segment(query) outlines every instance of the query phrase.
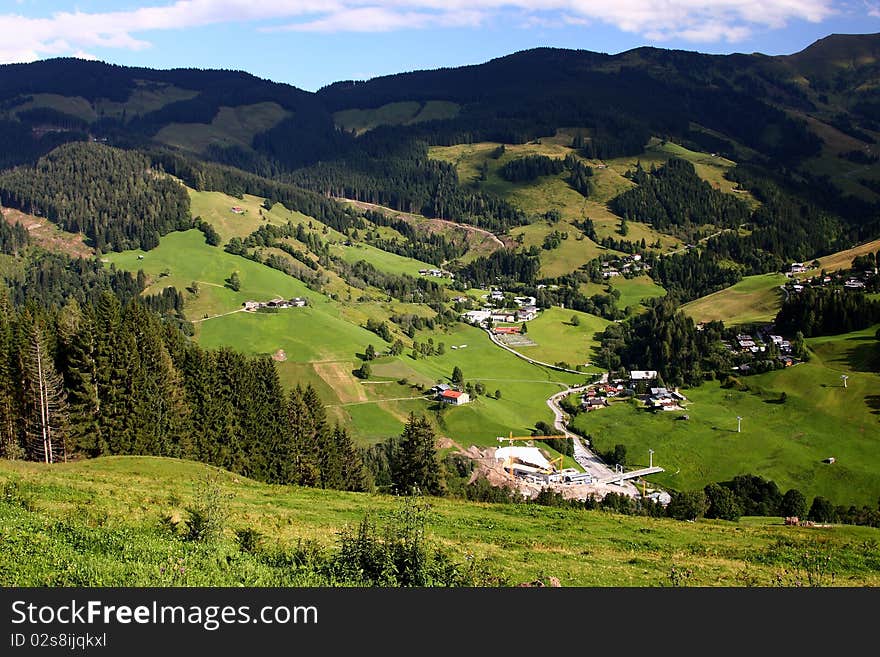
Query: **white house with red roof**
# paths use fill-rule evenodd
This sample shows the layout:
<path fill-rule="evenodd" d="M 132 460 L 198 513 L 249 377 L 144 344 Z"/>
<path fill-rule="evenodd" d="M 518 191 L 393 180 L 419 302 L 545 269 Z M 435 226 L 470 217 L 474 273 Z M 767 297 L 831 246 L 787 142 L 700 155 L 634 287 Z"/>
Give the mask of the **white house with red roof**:
<path fill-rule="evenodd" d="M 462 405 L 467 403 L 470 401 L 468 393 L 449 389 L 441 392 L 439 397 L 441 401 L 454 405 Z"/>

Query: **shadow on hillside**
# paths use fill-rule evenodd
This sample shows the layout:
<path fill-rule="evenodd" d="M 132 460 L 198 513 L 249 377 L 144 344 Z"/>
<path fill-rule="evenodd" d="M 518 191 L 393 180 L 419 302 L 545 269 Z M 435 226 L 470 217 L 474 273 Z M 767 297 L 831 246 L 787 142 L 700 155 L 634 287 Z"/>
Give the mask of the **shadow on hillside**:
<path fill-rule="evenodd" d="M 880 367 L 880 343 L 872 336 L 859 336 L 848 338 L 842 342 L 846 348 L 835 358 L 826 358 L 825 363 L 848 367 L 851 371 L 862 372 L 876 372 Z"/>
<path fill-rule="evenodd" d="M 876 415 L 880 415 L 880 394 L 873 395 L 865 395 L 865 401 L 867 405 L 871 409 L 871 413 Z"/>

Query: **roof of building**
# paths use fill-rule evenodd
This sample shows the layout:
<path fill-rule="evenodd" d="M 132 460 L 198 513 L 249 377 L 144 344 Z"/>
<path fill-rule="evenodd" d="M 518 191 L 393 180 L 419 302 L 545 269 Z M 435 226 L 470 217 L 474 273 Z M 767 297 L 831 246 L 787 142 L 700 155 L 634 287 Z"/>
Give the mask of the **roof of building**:
<path fill-rule="evenodd" d="M 454 399 L 458 399 L 463 393 L 459 391 L 449 389 L 442 391 L 441 396 L 447 398 Z"/>
<path fill-rule="evenodd" d="M 648 380 L 657 378 L 657 371 L 647 371 L 635 370 L 630 372 L 631 379 L 636 380 Z"/>

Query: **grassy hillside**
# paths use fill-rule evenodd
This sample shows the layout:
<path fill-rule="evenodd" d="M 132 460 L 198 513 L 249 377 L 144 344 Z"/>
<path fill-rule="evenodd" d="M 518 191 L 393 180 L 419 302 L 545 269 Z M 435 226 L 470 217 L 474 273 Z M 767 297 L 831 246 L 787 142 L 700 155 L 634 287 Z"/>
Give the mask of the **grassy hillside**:
<path fill-rule="evenodd" d="M 458 104 L 446 101 L 428 101 L 424 103 L 413 101 L 405 101 L 386 104 L 378 108 L 368 109 L 346 109 L 334 113 L 333 118 L 337 126 L 345 130 L 354 132 L 359 135 L 382 125 L 407 125 L 434 120 L 451 119 L 458 115 L 460 109 Z"/>
<path fill-rule="evenodd" d="M 543 276 L 560 276 L 575 270 L 582 264 L 602 253 L 603 249 L 589 239 L 574 239 L 581 233 L 571 222 L 591 219 L 600 238 L 611 237 L 617 239 L 620 219 L 607 208 L 606 203 L 634 184 L 623 175 L 640 161 L 645 168 L 661 165 L 673 157 L 683 158 L 693 163 L 698 175 L 720 191 L 733 194 L 753 206 L 757 203 L 749 194 L 738 190 L 724 175 L 735 163 L 719 156 L 692 151 L 674 143 L 653 139 L 639 156 L 612 159 L 607 161 L 587 161 L 594 169 L 594 192 L 586 199 L 567 183 L 567 171 L 557 175 L 543 176 L 531 182 L 512 183 L 501 177 L 499 171 L 507 162 L 529 155 L 542 155 L 560 160 L 577 151 L 570 147 L 572 132 L 563 129 L 555 136 L 517 145 L 505 145 L 505 153 L 496 159 L 493 155 L 500 144 L 487 142 L 430 148 L 430 157 L 454 164 L 461 181 L 507 199 L 533 217 L 534 223 L 510 230 L 510 235 L 525 247 L 542 244 L 545 236 L 556 230 L 569 233 L 569 239 L 563 241 L 559 247 L 541 254 Z M 682 247 L 678 239 L 655 230 L 647 224 L 629 222 L 626 240 L 651 244 L 659 240 L 664 251 Z M 542 220 L 543 215 L 551 209 L 559 211 L 562 221 L 552 225 Z M 482 178 L 480 171 L 485 165 L 487 174 Z"/>
<path fill-rule="evenodd" d="M 435 380 L 447 380 L 456 365 L 462 368 L 468 381 L 483 381 L 488 391 L 502 390 L 502 400 L 481 397 L 462 408 L 445 408 L 433 417 L 441 433 L 467 444 L 491 444 L 495 437 L 512 431 L 528 432 L 537 420 L 551 421 L 552 414 L 545 404 L 546 398 L 561 388 L 561 382 L 579 383 L 579 377 L 533 366 L 492 344 L 483 331 L 460 324 L 447 331 L 421 332 L 415 339 L 424 342 L 430 336 L 435 343 L 446 342 L 446 354 L 413 361 L 409 354 L 381 359 L 373 365 L 373 378 L 384 383 L 365 384 L 351 374 L 362 363 L 356 356 L 371 343 L 380 353 L 390 346 L 377 336 L 361 327 L 370 318 L 386 322 L 392 314 L 404 312 L 423 314 L 427 309 L 422 305 L 380 302 L 335 301 L 306 287 L 301 281 L 271 268 L 207 245 L 201 232 L 194 230 L 166 235 L 155 250 L 108 254 L 105 260 L 130 271 L 144 270 L 152 283 L 145 292 L 154 294 L 170 284 L 182 291 L 198 283 L 198 295 L 187 292 L 187 316 L 196 322 L 196 339 L 206 348 L 229 346 L 246 353 L 274 355 L 281 377 L 287 385 L 313 383 L 326 402 L 331 418 L 347 425 L 364 441 L 376 441 L 399 433 L 410 411 L 425 413 L 434 403 L 418 398 L 422 393 L 409 384 L 433 385 Z M 270 314 L 241 312 L 245 300 L 266 300 L 276 297 L 306 296 L 311 305 Z M 236 270 L 242 285 L 236 293 L 224 282 Z M 468 347 L 454 350 L 450 347 L 463 344 Z"/>
<path fill-rule="evenodd" d="M 589 362 L 592 357 L 592 350 L 598 343 L 594 338 L 595 333 L 603 331 L 611 322 L 602 318 L 582 312 L 553 307 L 543 311 L 535 320 L 527 322 L 527 332 L 526 337 L 535 342 L 536 346 L 515 347 L 519 352 L 533 359 L 552 364 L 562 361 L 568 363 L 572 367 Z M 571 323 L 572 316 L 579 318 L 577 327 Z"/>
<path fill-rule="evenodd" d="M 727 325 L 744 324 L 773 321 L 781 306 L 782 294 L 780 287 L 789 279 L 781 274 L 765 274 L 747 277 L 730 287 L 685 304 L 681 309 L 697 322 L 720 320 Z"/>
<path fill-rule="evenodd" d="M 158 527 L 163 517 L 185 517 L 185 509 L 195 498 L 194 486 L 215 469 L 190 462 L 144 457 L 115 457 L 48 467 L 32 463 L 0 461 L 0 487 L 14 479 L 25 505 L 0 500 L 0 586 L 168 586 L 172 585 L 251 586 L 322 585 L 274 555 L 293 552 L 301 538 L 330 549 L 339 531 L 355 525 L 367 514 L 386 523 L 400 499 L 384 496 L 264 485 L 220 471 L 216 473 L 223 491 L 232 496 L 224 541 L 209 547 L 171 537 Z M 855 586 L 880 584 L 876 529 L 859 527 L 797 528 L 782 526 L 779 519 L 744 519 L 739 523 L 704 521 L 691 523 L 524 505 L 489 505 L 433 498 L 428 540 L 446 549 L 458 563 L 470 556 L 486 560 L 490 568 L 510 585 L 556 575 L 564 586 L 670 586 L 672 568 L 692 573 L 682 584 L 704 586 L 793 585 L 821 564 L 817 583 Z M 250 554 L 235 547 L 232 531 L 248 527 L 264 535 L 263 553 Z"/>
<path fill-rule="evenodd" d="M 270 129 L 288 116 L 288 112 L 275 102 L 264 102 L 251 105 L 243 105 L 235 107 L 221 107 L 210 124 L 200 123 L 172 123 L 160 129 L 154 138 L 166 144 L 202 154 L 209 145 L 228 146 L 233 145 L 249 149 L 254 136 Z"/>
<path fill-rule="evenodd" d="M 656 283 L 648 275 L 642 275 L 633 278 L 617 277 L 610 279 L 610 283 L 613 288 L 619 290 L 621 295 L 616 304 L 621 309 L 628 307 L 638 308 L 642 300 L 664 296 L 666 293 L 665 289 Z"/>
<path fill-rule="evenodd" d="M 678 420 L 679 412 L 651 413 L 626 403 L 614 403 L 610 408 L 577 416 L 573 425 L 592 436 L 597 447 L 606 451 L 619 442 L 628 446 L 628 460 L 634 465 L 648 462 L 648 449 L 655 449 L 654 462 L 667 470 L 654 478 L 657 482 L 683 491 L 748 472 L 775 480 L 783 491 L 794 486 L 808 496 L 823 495 L 838 504 L 875 505 L 880 497 L 880 425 L 878 421 L 878 392 L 880 388 L 880 349 L 874 337 L 875 328 L 839 336 L 808 340 L 814 355 L 810 362 L 760 375 L 740 378 L 749 391 L 723 389 L 716 381 L 684 392 L 691 402 L 686 411 L 690 420 Z M 737 434 L 737 416 L 743 416 L 742 432 Z M 831 455 L 837 459 L 833 465 L 821 462 Z M 841 383 L 840 375 L 848 374 L 847 389 Z"/>

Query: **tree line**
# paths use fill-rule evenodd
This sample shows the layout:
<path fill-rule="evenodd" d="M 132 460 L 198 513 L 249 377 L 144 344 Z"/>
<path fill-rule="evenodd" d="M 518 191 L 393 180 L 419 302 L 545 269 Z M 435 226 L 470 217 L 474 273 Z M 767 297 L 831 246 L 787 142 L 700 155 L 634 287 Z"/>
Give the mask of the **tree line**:
<path fill-rule="evenodd" d="M 774 321 L 779 331 L 790 334 L 800 331 L 804 337 L 809 337 L 845 333 L 866 328 L 880 321 L 880 300 L 873 299 L 861 292 L 853 292 L 836 287 L 824 288 L 806 287 L 799 292 L 788 293 Z"/>
<path fill-rule="evenodd" d="M 166 456 L 199 460 L 263 481 L 355 490 L 369 490 L 370 482 L 358 450 L 345 429 L 328 423 L 322 402 L 311 386 L 284 393 L 273 361 L 267 357 L 251 358 L 227 349 L 207 351 L 186 340 L 173 324 L 163 323 L 159 316 L 137 300 L 122 305 L 115 295 L 103 291 L 96 302 L 81 304 L 71 297 L 63 306 L 45 310 L 31 303 L 16 311 L 6 295 L 0 301 L 0 441 L 3 456 L 56 462 L 71 458 L 126 454 Z"/>

